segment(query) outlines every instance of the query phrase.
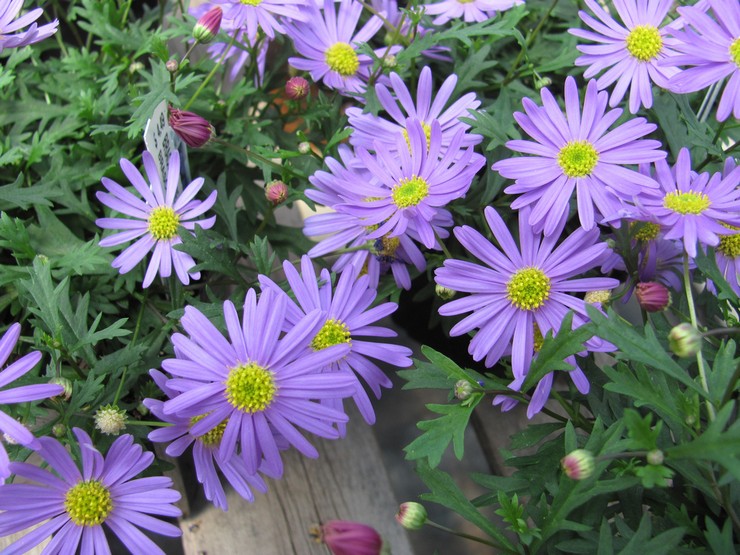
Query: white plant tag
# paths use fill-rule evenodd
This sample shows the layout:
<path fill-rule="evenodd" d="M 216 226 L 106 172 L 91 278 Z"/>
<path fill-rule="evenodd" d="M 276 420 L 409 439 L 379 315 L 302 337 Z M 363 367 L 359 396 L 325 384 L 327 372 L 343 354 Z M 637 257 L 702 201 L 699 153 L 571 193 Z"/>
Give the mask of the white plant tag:
<path fill-rule="evenodd" d="M 170 156 L 173 151 L 178 150 L 180 154 L 181 167 L 180 168 L 181 176 L 189 183 L 189 175 L 186 145 L 175 133 L 168 122 L 168 106 L 166 101 L 162 101 L 155 109 L 151 117 L 147 122 L 144 132 L 144 139 L 145 145 L 156 161 L 162 183 L 166 183 L 166 178 Z M 178 188 L 182 190 L 182 182 Z"/>

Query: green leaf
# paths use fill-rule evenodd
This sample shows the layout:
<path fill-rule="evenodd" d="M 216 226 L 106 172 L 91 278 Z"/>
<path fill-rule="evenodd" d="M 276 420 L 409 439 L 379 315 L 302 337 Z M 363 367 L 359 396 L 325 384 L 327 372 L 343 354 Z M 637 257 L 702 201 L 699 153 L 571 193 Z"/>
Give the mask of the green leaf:
<path fill-rule="evenodd" d="M 563 429 L 563 424 L 556 422 L 555 423 L 531 424 L 511 437 L 511 442 L 509 448 L 512 450 L 526 449 L 537 445 L 546 437 L 553 433 Z"/>
<path fill-rule="evenodd" d="M 736 307 L 739 300 L 738 296 L 727 281 L 720 271 L 716 263 L 716 259 L 715 250 L 708 246 L 705 254 L 702 249 L 698 249 L 697 255 L 694 259 L 696 265 L 707 278 L 711 279 L 718 291 L 717 298 L 720 300 L 730 300 Z"/>
<path fill-rule="evenodd" d="M 246 283 L 239 271 L 235 259 L 236 252 L 229 241 L 218 233 L 212 230 L 206 230 L 196 225 L 193 233 L 182 228 L 177 231 L 182 243 L 174 246 L 175 249 L 190 254 L 197 264 L 189 271 L 193 272 L 205 270 L 217 272 L 230 277 L 239 283 Z"/>
<path fill-rule="evenodd" d="M 735 553 L 735 546 L 733 540 L 733 536 L 732 523 L 731 519 L 726 519 L 721 531 L 715 522 L 707 515 L 705 521 L 706 527 L 705 536 L 708 544 L 714 555 L 723 555 Z"/>
<path fill-rule="evenodd" d="M 675 528 L 666 531 L 654 537 L 652 535 L 651 514 L 644 514 L 637 530 L 625 547 L 619 551 L 619 555 L 643 555 L 647 553 L 651 555 L 668 555 L 674 552 L 686 532 L 683 528 Z"/>
<path fill-rule="evenodd" d="M 152 59 L 152 65 L 151 72 L 140 70 L 147 80 L 146 92 L 134 99 L 133 104 L 138 105 L 128 122 L 129 124 L 127 128 L 128 136 L 130 139 L 136 138 L 142 133 L 147 121 L 151 116 L 155 109 L 162 101 L 166 101 L 171 104 L 176 105 L 179 101 L 178 97 L 172 91 L 170 87 L 170 75 L 166 68 L 165 63 L 160 60 Z"/>
<path fill-rule="evenodd" d="M 461 461 L 464 451 L 464 436 L 470 416 L 477 402 L 466 406 L 455 404 L 450 405 L 430 404 L 425 405 L 431 411 L 444 416 L 433 420 L 420 421 L 416 426 L 425 432 L 404 448 L 407 460 L 412 460 L 426 458 L 432 468 L 436 467 L 439 463 L 450 442 L 453 442 L 453 448 L 457 459 Z"/>
<path fill-rule="evenodd" d="M 0 187 L 0 210 L 8 210 L 14 208 L 19 208 L 23 210 L 36 206 L 52 206 L 51 199 L 59 197 L 62 193 L 49 184 L 37 184 L 26 187 L 22 186 L 24 176 L 20 174 L 14 183 Z"/>
<path fill-rule="evenodd" d="M 276 258 L 275 254 L 270 252 L 269 243 L 267 237 L 263 237 L 255 236 L 254 240 L 249 245 L 247 251 L 251 261 L 256 267 L 257 273 L 270 276 Z"/>
<path fill-rule="evenodd" d="M 662 428 L 662 421 L 658 421 L 655 427 L 652 426 L 653 415 L 649 412 L 643 417 L 636 411 L 632 409 L 625 409 L 622 417 L 630 439 L 630 449 L 638 451 L 639 450 L 649 451 L 657 448 L 657 441 Z"/>

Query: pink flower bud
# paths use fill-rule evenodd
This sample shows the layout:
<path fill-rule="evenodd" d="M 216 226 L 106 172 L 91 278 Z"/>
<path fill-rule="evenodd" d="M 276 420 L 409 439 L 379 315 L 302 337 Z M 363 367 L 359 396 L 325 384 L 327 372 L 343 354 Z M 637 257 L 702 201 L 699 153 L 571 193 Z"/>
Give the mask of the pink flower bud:
<path fill-rule="evenodd" d="M 427 512 L 424 506 L 415 502 L 406 502 L 401 504 L 398 511 L 395 516 L 396 520 L 405 528 L 411 530 L 421 529 L 426 522 L 428 517 Z"/>
<path fill-rule="evenodd" d="M 663 284 L 656 282 L 641 282 L 636 285 L 635 294 L 640 305 L 646 312 L 658 312 L 667 309 L 671 302 L 671 296 L 669 291 Z"/>
<path fill-rule="evenodd" d="M 582 449 L 577 449 L 566 455 L 561 461 L 561 466 L 566 475 L 573 480 L 584 480 L 592 475 L 595 467 L 595 461 L 593 456 L 589 451 Z"/>
<path fill-rule="evenodd" d="M 214 132 L 213 128 L 208 121 L 194 113 L 180 110 L 170 107 L 169 112 L 169 123 L 177 135 L 189 146 L 193 148 L 198 148 L 204 146 L 211 138 Z"/>
<path fill-rule="evenodd" d="M 307 96 L 309 91 L 309 83 L 304 77 L 296 76 L 291 78 L 286 82 L 285 89 L 286 95 L 293 100 L 298 100 Z"/>
<path fill-rule="evenodd" d="M 330 520 L 323 524 L 318 531 L 318 540 L 326 544 L 333 555 L 380 555 L 383 551 L 383 541 L 380 535 L 374 528 L 358 522 L 338 520 Z"/>
<path fill-rule="evenodd" d="M 276 206 L 285 202 L 288 196 L 288 189 L 285 183 L 279 180 L 275 180 L 267 184 L 266 187 L 265 195 L 268 201 L 274 206 Z"/>
<path fill-rule="evenodd" d="M 215 6 L 206 12 L 196 23 L 193 29 L 193 36 L 196 41 L 204 44 L 212 41 L 218 34 L 221 24 L 223 12 L 219 6 Z"/>

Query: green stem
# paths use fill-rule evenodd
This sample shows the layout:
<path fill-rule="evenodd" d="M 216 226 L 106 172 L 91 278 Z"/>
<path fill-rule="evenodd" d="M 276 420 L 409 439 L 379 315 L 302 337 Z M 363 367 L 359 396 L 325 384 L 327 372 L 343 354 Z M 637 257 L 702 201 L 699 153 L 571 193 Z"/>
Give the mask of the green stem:
<path fill-rule="evenodd" d="M 173 425 L 171 423 L 155 421 L 133 420 L 126 420 L 126 426 L 134 425 L 135 426 L 163 427 L 168 427 Z"/>
<path fill-rule="evenodd" d="M 121 26 L 121 30 L 125 27 L 130 10 L 132 4 L 132 0 L 127 0 L 123 16 L 122 15 Z"/>
<path fill-rule="evenodd" d="M 684 253 L 683 270 L 683 278 L 689 310 L 691 322 L 694 328 L 698 329 L 698 322 L 693 298 L 692 287 L 689 274 L 689 258 L 687 253 Z M 700 350 L 696 355 L 701 384 L 704 391 L 708 394 L 709 392 L 703 358 Z M 706 404 L 709 420 L 713 421 L 715 417 L 715 413 L 714 408 L 709 399 L 707 399 Z"/>
<path fill-rule="evenodd" d="M 228 45 L 224 50 L 219 60 L 205 79 L 184 107 L 184 111 L 188 109 L 198 97 L 213 77 L 218 69 L 223 63 L 227 55 L 237 40 L 237 33 L 234 33 Z"/>
<path fill-rule="evenodd" d="M 433 229 L 434 235 L 437 242 L 444 254 L 447 259 L 451 259 L 453 258 L 451 254 L 444 243 L 439 236 L 436 230 Z"/>
<path fill-rule="evenodd" d="M 546 13 L 542 17 L 535 28 L 526 41 L 525 46 L 521 49 L 508 73 L 507 74 L 502 83 L 502 88 L 509 84 L 514 79 L 516 70 L 525 55 L 525 54 L 537 36 L 555 8 L 559 0 L 553 0 L 553 1 Z"/>
<path fill-rule="evenodd" d="M 424 523 L 430 526 L 457 536 L 500 549 L 502 549 L 500 545 L 486 539 L 475 536 L 454 530 L 444 526 L 436 523 L 430 520 L 428 520 Z"/>
<path fill-rule="evenodd" d="M 119 384 L 112 404 L 117 406 L 118 401 L 126 378 L 127 368 L 129 367 L 125 366 L 124 366 Z"/>

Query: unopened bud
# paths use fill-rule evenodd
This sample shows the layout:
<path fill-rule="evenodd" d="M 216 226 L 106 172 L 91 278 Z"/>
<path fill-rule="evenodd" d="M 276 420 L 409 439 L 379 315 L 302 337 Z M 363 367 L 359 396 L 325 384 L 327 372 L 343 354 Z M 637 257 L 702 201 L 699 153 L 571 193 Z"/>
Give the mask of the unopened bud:
<path fill-rule="evenodd" d="M 694 356 L 701 351 L 701 347 L 702 337 L 699 331 L 689 323 L 683 323 L 672 328 L 668 336 L 669 347 L 673 353 L 680 357 L 685 358 Z"/>
<path fill-rule="evenodd" d="M 395 68 L 398 64 L 397 58 L 396 57 L 392 55 L 388 55 L 382 59 L 382 63 L 384 68 L 388 68 L 390 69 Z"/>
<path fill-rule="evenodd" d="M 648 312 L 659 312 L 668 308 L 671 303 L 671 296 L 667 287 L 660 283 L 656 282 L 641 282 L 636 285 L 635 294 L 642 309 Z"/>
<path fill-rule="evenodd" d="M 302 154 L 309 154 L 311 151 L 311 146 L 309 142 L 305 141 L 298 143 L 298 151 Z"/>
<path fill-rule="evenodd" d="M 177 135 L 190 147 L 195 148 L 201 147 L 208 143 L 214 133 L 214 129 L 208 121 L 196 114 L 188 111 L 184 111 L 170 107 L 169 112 L 169 124 Z"/>
<path fill-rule="evenodd" d="M 415 502 L 405 502 L 400 505 L 399 509 L 394 518 L 405 528 L 411 530 L 421 529 L 426 522 L 428 517 L 427 512 L 424 506 Z"/>
<path fill-rule="evenodd" d="M 609 302 L 611 298 L 611 290 L 593 290 L 586 293 L 584 297 L 584 302 L 590 304 L 599 304 L 603 305 Z"/>
<path fill-rule="evenodd" d="M 66 425 L 62 423 L 57 423 L 52 426 L 52 432 L 55 437 L 60 438 L 64 437 L 66 435 L 67 429 Z"/>
<path fill-rule="evenodd" d="M 651 465 L 661 465 L 664 461 L 664 454 L 660 449 L 655 449 L 648 452 L 646 456 L 647 462 Z"/>
<path fill-rule="evenodd" d="M 205 44 L 211 42 L 217 35 L 220 29 L 223 12 L 219 6 L 215 6 L 206 12 L 196 23 L 193 29 L 193 36 L 196 41 Z"/>
<path fill-rule="evenodd" d="M 285 183 L 279 180 L 276 180 L 266 184 L 265 195 L 268 201 L 274 206 L 278 206 L 287 200 L 288 194 L 288 189 Z"/>
<path fill-rule="evenodd" d="M 177 72 L 179 68 L 179 64 L 177 60 L 171 59 L 166 62 L 166 67 L 167 71 L 173 74 Z"/>
<path fill-rule="evenodd" d="M 457 293 L 455 290 L 445 287 L 441 285 L 437 284 L 435 287 L 435 294 L 442 300 L 449 300 L 453 298 Z"/>
<path fill-rule="evenodd" d="M 55 377 L 49 380 L 49 384 L 62 386 L 63 390 L 59 395 L 55 396 L 57 398 L 62 398 L 66 401 L 70 400 L 73 390 L 73 386 L 72 382 L 68 378 L 60 377 Z"/>
<path fill-rule="evenodd" d="M 141 402 L 137 405 L 136 409 L 142 416 L 146 416 L 149 412 L 149 408 L 143 403 L 145 402 Z"/>
<path fill-rule="evenodd" d="M 593 474 L 595 467 L 595 459 L 591 452 L 583 449 L 577 449 L 566 455 L 561 461 L 561 466 L 566 475 L 573 480 L 585 480 Z"/>
<path fill-rule="evenodd" d="M 308 95 L 310 86 L 308 81 L 304 78 L 299 76 L 295 76 L 290 78 L 286 83 L 285 90 L 287 97 L 293 100 L 298 100 L 304 98 Z"/>
<path fill-rule="evenodd" d="M 535 88 L 539 90 L 539 89 L 550 86 L 552 83 L 552 79 L 548 77 L 540 77 L 535 79 Z"/>
<path fill-rule="evenodd" d="M 126 412 L 115 405 L 107 405 L 98 409 L 94 416 L 95 426 L 103 433 L 109 435 L 119 435 L 121 431 L 125 428 L 126 422 Z"/>
<path fill-rule="evenodd" d="M 383 539 L 373 527 L 358 522 L 339 520 L 330 520 L 319 526 L 313 527 L 311 533 L 318 542 L 324 543 L 333 555 L 381 555 L 384 551 Z"/>
<path fill-rule="evenodd" d="M 462 379 L 457 381 L 454 388 L 454 394 L 457 399 L 462 400 L 466 400 L 472 395 L 473 391 L 473 385 L 467 380 Z"/>

